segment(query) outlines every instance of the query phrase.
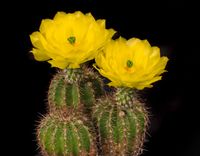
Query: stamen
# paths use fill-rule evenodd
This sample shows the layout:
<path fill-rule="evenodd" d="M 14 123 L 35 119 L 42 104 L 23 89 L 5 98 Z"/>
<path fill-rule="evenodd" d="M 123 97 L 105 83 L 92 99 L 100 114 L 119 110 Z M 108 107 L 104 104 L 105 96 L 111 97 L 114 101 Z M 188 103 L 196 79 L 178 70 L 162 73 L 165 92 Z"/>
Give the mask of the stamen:
<path fill-rule="evenodd" d="M 66 40 L 68 40 L 70 44 L 74 44 L 76 40 L 77 39 L 73 36 L 71 36 Z"/>
<path fill-rule="evenodd" d="M 130 60 L 128 60 L 127 63 L 127 67 L 130 68 L 133 66 L 133 62 Z"/>

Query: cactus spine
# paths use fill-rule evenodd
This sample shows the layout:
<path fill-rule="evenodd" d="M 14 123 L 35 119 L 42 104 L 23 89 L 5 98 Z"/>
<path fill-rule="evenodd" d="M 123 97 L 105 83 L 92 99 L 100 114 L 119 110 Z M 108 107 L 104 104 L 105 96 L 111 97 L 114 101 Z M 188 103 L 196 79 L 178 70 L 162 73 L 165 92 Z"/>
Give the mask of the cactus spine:
<path fill-rule="evenodd" d="M 103 95 L 104 93 L 102 80 L 98 76 L 98 75 L 89 69 L 84 67 L 80 69 L 66 69 L 58 72 L 54 77 L 51 82 L 48 93 L 48 104 L 49 114 L 41 120 L 40 124 L 37 131 L 38 141 L 41 151 L 44 156 L 84 156 L 88 155 L 92 156 L 97 155 L 96 145 L 95 140 L 93 124 L 91 121 L 91 109 L 95 102 L 95 99 Z"/>
<path fill-rule="evenodd" d="M 93 112 L 93 117 L 96 121 L 98 129 L 99 141 L 102 153 L 100 154 L 104 155 L 123 156 L 127 155 L 134 156 L 138 156 L 142 151 L 142 147 L 144 140 L 146 130 L 147 126 L 148 120 L 147 112 L 143 104 L 137 99 L 137 95 L 133 90 L 126 88 L 118 88 L 113 96 L 102 99 L 100 99 L 98 104 L 94 107 Z"/>

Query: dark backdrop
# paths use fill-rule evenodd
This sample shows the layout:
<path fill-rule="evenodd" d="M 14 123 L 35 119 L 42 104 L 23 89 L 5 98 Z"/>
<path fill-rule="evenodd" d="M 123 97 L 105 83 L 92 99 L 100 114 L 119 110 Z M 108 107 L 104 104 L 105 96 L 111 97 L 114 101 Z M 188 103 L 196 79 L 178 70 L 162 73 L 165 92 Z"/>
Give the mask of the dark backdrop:
<path fill-rule="evenodd" d="M 39 0 L 30 0 L 24 1 L 19 0 L 15 1 L 8 1 L 2 4 L 1 25 L 4 28 L 0 30 L 6 36 L 1 38 L 7 44 L 2 43 L 1 53 L 7 56 L 1 58 L 2 68 L 2 77 L 7 79 L 8 83 L 1 82 L 5 87 L 3 99 L 2 105 L 6 105 L 6 109 L 1 109 L 4 115 L 2 119 L 6 123 L 2 126 L 8 133 L 8 135 L 1 134 L 7 138 L 3 143 L 7 150 L 8 155 L 18 155 L 33 156 L 38 153 L 35 137 L 35 128 L 41 114 L 45 114 L 46 94 L 51 77 L 55 73 L 55 69 L 50 68 L 50 64 L 34 61 L 29 53 L 32 46 L 30 42 L 29 35 L 34 31 L 38 30 L 41 20 L 45 18 L 52 18 L 57 11 L 73 12 L 79 10 L 85 13 L 90 12 L 97 18 L 105 18 L 107 21 L 107 28 L 112 27 L 126 38 L 135 37 L 148 40 L 153 45 L 160 46 L 162 54 L 168 56 L 170 60 L 167 67 L 168 72 L 164 74 L 162 81 L 155 83 L 154 88 L 144 90 L 143 95 L 146 99 L 147 106 L 151 108 L 152 114 L 148 140 L 145 145 L 145 151 L 143 156 L 200 156 L 200 144 L 199 111 L 198 106 L 200 103 L 198 99 L 199 94 L 198 90 L 199 80 L 199 45 L 199 27 L 198 23 L 199 19 L 197 3 L 178 0 L 148 1 L 140 0 L 106 0 Z"/>

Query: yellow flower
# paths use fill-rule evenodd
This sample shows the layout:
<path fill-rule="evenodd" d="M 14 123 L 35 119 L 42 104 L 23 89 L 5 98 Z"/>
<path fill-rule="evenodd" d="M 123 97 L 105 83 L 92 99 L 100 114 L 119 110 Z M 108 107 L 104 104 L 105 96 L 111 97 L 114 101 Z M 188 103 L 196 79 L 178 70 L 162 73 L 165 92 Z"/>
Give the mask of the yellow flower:
<path fill-rule="evenodd" d="M 79 11 L 73 13 L 69 13 L 67 14 L 63 12 L 58 12 L 53 19 L 46 19 L 42 20 L 39 31 L 33 32 L 30 36 L 31 41 L 34 47 L 31 52 L 32 52 L 36 60 L 41 61 L 48 61 L 53 67 L 57 67 L 62 69 L 69 68 L 79 68 L 81 64 L 89 60 L 92 60 L 100 49 L 109 41 L 115 32 L 113 29 L 106 30 L 105 25 L 105 20 L 95 20 L 93 16 L 89 13 L 85 15 Z"/>
<path fill-rule="evenodd" d="M 132 38 L 128 40 L 128 41 L 122 38 L 120 38 L 114 41 L 113 40 L 104 47 L 103 51 L 99 52 L 95 59 L 96 63 L 94 66 L 101 74 L 112 81 L 107 85 L 118 87 L 126 87 L 135 88 L 140 90 L 146 87 L 150 88 L 152 83 L 161 79 L 160 73 L 161 74 L 166 71 L 165 68 L 168 61 L 168 57 L 160 57 L 160 49 L 157 47 L 152 47 L 147 40 L 141 40 L 136 38 Z"/>

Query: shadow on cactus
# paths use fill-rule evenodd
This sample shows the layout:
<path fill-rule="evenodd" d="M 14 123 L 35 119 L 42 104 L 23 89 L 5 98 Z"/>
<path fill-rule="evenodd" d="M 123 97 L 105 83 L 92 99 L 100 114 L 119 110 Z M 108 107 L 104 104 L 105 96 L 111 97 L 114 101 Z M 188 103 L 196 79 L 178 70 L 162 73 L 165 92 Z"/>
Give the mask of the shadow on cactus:
<path fill-rule="evenodd" d="M 105 20 L 95 20 L 91 13 L 85 14 L 79 11 L 72 13 L 58 12 L 53 19 L 46 19 L 42 20 L 39 31 L 35 32 L 30 35 L 31 41 L 34 47 L 31 51 L 37 61 L 47 61 L 53 67 L 59 68 L 59 71 L 56 73 L 51 81 L 48 93 L 48 113 L 41 119 L 40 123 L 37 127 L 37 132 L 38 144 L 41 150 L 42 156 L 94 156 L 98 155 L 129 156 L 137 156 L 141 154 L 148 123 L 148 113 L 144 104 L 138 98 L 135 90 L 141 90 L 147 87 L 152 87 L 152 83 L 161 79 L 161 74 L 165 71 L 165 67 L 168 61 L 167 57 L 160 57 L 160 51 L 158 47 L 152 47 L 147 40 L 142 40 L 135 38 L 127 40 L 121 37 L 115 40 L 111 39 L 115 32 L 113 29 L 106 29 Z M 111 81 L 108 85 L 114 87 L 114 91 L 106 92 L 100 74 Z M 93 71 L 92 67 L 86 67 L 86 62 L 95 59 L 96 63 L 93 65 L 99 72 Z"/>

